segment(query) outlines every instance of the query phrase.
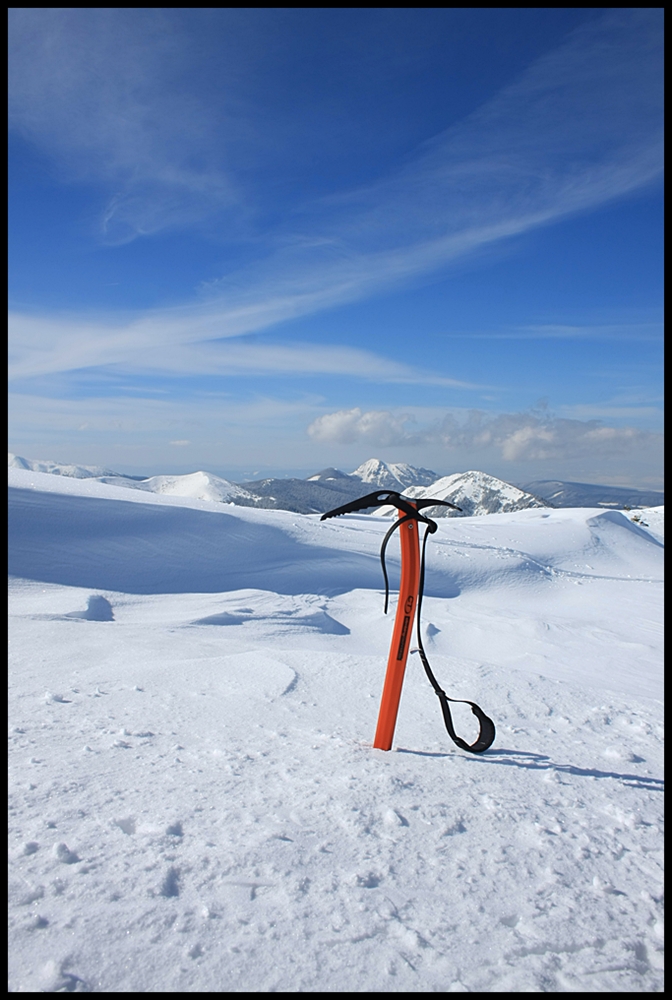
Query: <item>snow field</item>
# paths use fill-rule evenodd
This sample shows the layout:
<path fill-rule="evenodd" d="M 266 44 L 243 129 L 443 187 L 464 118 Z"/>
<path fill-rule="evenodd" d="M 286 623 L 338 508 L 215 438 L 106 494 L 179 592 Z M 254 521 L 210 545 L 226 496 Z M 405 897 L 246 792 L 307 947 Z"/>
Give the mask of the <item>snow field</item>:
<path fill-rule="evenodd" d="M 10 555 L 10 992 L 662 992 L 662 523 L 646 512 L 647 529 L 612 511 L 536 511 L 443 521 L 430 546 L 423 624 L 429 661 L 450 695 L 477 700 L 498 726 L 493 750 L 478 758 L 458 751 L 443 729 L 439 706 L 414 654 L 409 660 L 393 752 L 370 749 L 393 620 L 383 616 L 378 547 L 389 520 L 362 516 L 321 523 L 316 518 L 145 495 L 85 481 L 46 494 L 35 474 L 13 469 L 39 485 L 10 491 Z M 457 731 L 473 739 L 469 708 L 456 706 Z"/>

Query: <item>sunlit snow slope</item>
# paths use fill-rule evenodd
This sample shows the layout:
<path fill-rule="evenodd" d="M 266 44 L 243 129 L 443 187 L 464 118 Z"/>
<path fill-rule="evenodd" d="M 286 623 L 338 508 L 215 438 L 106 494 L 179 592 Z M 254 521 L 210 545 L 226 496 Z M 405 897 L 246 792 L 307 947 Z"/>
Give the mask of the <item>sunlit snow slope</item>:
<path fill-rule="evenodd" d="M 495 745 L 479 758 L 458 750 L 443 729 L 439 706 L 414 654 L 409 660 L 393 751 L 371 749 L 392 624 L 382 613 L 382 579 L 377 552 L 390 520 L 374 514 L 330 520 L 142 491 L 15 468 L 9 470 L 10 664 L 9 989 L 14 992 L 657 992 L 662 982 L 662 510 L 639 511 L 638 522 L 616 511 L 537 509 L 443 520 L 429 543 L 423 634 L 433 669 L 450 695 L 477 700 L 498 725 Z M 457 729 L 468 739 L 475 737 L 472 715 L 456 706 Z M 393 576 L 398 542 L 389 545 Z"/>

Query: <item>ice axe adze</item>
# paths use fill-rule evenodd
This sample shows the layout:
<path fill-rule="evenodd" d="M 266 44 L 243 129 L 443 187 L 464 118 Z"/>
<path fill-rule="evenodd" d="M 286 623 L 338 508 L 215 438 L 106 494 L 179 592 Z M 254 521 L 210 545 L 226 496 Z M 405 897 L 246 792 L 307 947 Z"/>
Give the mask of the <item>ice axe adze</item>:
<path fill-rule="evenodd" d="M 381 561 L 386 588 L 385 613 L 387 612 L 389 589 L 385 560 L 385 551 L 390 537 L 395 530 L 400 529 L 401 553 L 401 574 L 398 603 L 376 731 L 373 746 L 385 751 L 391 748 L 395 728 L 414 619 L 417 615 L 417 633 L 418 651 L 428 678 L 439 699 L 447 731 L 455 743 L 464 750 L 474 753 L 482 753 L 490 747 L 495 737 L 495 725 L 474 702 L 449 698 L 438 684 L 429 664 L 422 641 L 420 615 L 424 584 L 425 552 L 427 537 L 437 531 L 437 523 L 419 512 L 422 508 L 446 506 L 459 511 L 459 507 L 446 501 L 428 498 L 407 498 L 395 491 L 381 490 L 366 495 L 323 514 L 321 520 L 382 505 L 394 505 L 399 511 L 398 519 L 386 534 L 381 547 Z M 470 745 L 455 733 L 449 706 L 450 701 L 468 704 L 479 721 L 480 731 L 477 740 Z M 422 546 L 422 556 L 420 551 L 419 528 L 421 522 L 426 525 Z"/>

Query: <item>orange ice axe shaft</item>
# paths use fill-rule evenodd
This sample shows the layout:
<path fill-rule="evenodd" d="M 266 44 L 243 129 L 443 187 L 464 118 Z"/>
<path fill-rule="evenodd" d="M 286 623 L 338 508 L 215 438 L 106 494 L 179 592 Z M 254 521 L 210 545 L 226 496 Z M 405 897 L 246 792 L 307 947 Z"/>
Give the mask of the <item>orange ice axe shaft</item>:
<path fill-rule="evenodd" d="M 390 750 L 393 740 L 417 603 L 420 573 L 419 521 L 411 520 L 400 526 L 401 560 L 401 575 L 398 604 L 373 747 L 384 750 Z M 406 516 L 403 510 L 399 510 L 400 519 Z"/>

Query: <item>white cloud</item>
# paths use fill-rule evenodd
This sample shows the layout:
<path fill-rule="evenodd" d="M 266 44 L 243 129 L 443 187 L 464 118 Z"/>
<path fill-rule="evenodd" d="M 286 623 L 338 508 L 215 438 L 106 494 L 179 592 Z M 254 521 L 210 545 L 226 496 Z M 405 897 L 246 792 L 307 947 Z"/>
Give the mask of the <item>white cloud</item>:
<path fill-rule="evenodd" d="M 360 442 L 374 446 L 387 447 L 395 445 L 439 446 L 445 455 L 470 453 L 474 456 L 496 454 L 506 462 L 521 462 L 576 459 L 597 455 L 601 457 L 634 455 L 638 449 L 662 449 L 662 434 L 630 427 L 606 427 L 596 420 L 583 421 L 556 417 L 543 411 L 491 414 L 472 410 L 463 420 L 449 414 L 419 426 L 412 414 L 389 411 L 363 411 L 357 408 L 321 415 L 308 426 L 308 434 L 316 441 L 344 445 Z"/>
<path fill-rule="evenodd" d="M 505 461 L 531 461 L 588 457 L 592 454 L 609 455 L 625 455 L 640 447 L 662 444 L 662 434 L 630 427 L 605 427 L 597 420 L 583 420 L 560 418 L 544 412 L 506 413 L 491 416 L 475 410 L 463 424 L 451 416 L 445 417 L 438 429 L 438 440 L 448 449 L 482 448 L 487 447 L 497 449 Z"/>
<path fill-rule="evenodd" d="M 360 408 L 339 411 L 319 417 L 308 426 L 308 433 L 316 442 L 343 444 L 361 442 L 383 447 L 402 444 L 412 444 L 418 440 L 417 436 L 408 430 L 408 424 L 413 420 L 407 415 L 394 414 L 389 411 L 372 411 L 362 412 Z"/>

